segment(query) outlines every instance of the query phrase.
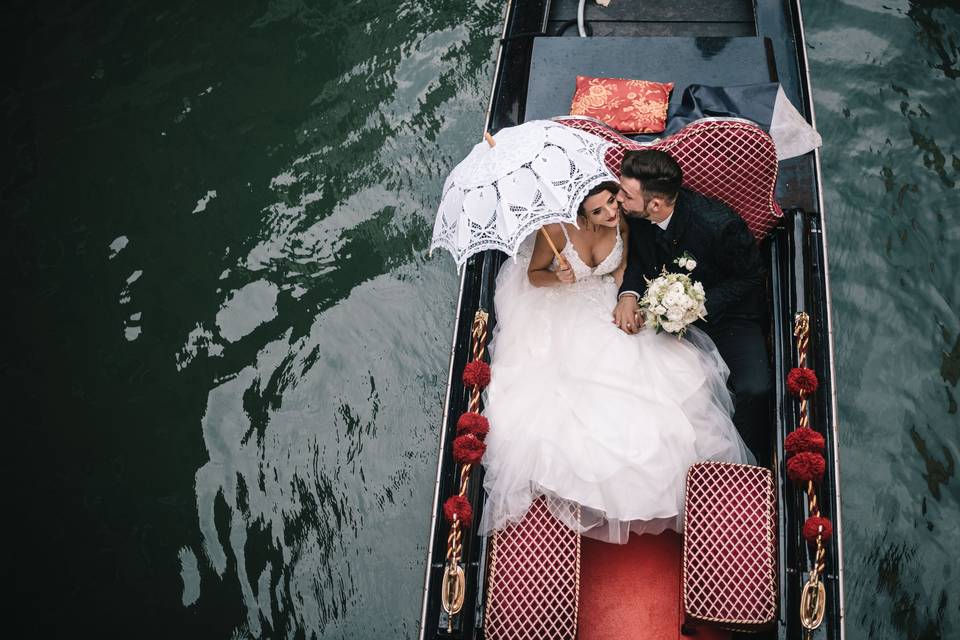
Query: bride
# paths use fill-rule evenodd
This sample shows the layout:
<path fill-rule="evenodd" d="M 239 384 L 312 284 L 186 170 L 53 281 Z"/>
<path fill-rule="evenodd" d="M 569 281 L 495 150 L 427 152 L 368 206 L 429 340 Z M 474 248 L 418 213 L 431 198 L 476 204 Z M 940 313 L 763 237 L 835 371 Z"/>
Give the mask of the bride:
<path fill-rule="evenodd" d="M 552 513 L 569 527 L 588 536 L 613 543 L 626 543 L 631 532 L 656 534 L 668 529 L 680 531 L 685 473 L 692 463 L 703 460 L 754 462 L 731 421 L 733 406 L 726 384 L 728 369 L 708 337 L 692 326 L 684 339 L 647 328 L 632 336 L 620 330 L 611 320 L 626 263 L 627 229 L 615 197 L 620 185 L 610 180 L 593 187 L 578 208 L 578 226 L 556 223 L 545 228 L 564 260 L 559 264 L 541 233 L 526 240 L 517 260 L 507 262 L 497 277 L 495 300 L 497 322 L 490 348 L 493 375 L 484 406 L 490 425 L 484 462 L 487 498 L 479 530 L 484 536 L 522 518 L 533 500 L 543 495 Z"/>

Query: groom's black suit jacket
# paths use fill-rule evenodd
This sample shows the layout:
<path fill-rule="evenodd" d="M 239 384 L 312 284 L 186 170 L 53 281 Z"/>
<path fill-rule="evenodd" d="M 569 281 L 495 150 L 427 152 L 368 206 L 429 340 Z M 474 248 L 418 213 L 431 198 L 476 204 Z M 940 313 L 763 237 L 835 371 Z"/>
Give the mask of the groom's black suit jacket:
<path fill-rule="evenodd" d="M 706 296 L 707 321 L 696 324 L 709 333 L 726 318 L 761 319 L 764 314 L 764 270 L 758 246 L 742 218 L 722 203 L 686 189 L 681 189 L 668 227 L 665 231 L 646 220 L 627 217 L 630 232 L 628 263 L 620 292 L 635 291 L 641 298 L 646 290 L 645 278 L 656 278 L 664 266 L 672 272 L 687 272 L 672 262 L 686 252 L 696 260 L 697 266 L 689 275 L 703 284 Z"/>

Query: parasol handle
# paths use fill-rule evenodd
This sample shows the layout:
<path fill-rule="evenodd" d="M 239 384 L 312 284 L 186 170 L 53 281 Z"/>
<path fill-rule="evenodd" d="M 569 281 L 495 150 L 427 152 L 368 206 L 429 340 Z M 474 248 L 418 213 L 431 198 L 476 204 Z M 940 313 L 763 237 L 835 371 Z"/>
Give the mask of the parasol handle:
<path fill-rule="evenodd" d="M 540 231 L 550 247 L 559 263 L 564 268 L 569 268 L 569 265 L 567 261 L 560 253 L 544 227 L 540 227 Z"/>
<path fill-rule="evenodd" d="M 483 135 L 484 139 L 488 144 L 491 148 L 495 148 L 496 142 L 492 135 L 486 130 Z"/>

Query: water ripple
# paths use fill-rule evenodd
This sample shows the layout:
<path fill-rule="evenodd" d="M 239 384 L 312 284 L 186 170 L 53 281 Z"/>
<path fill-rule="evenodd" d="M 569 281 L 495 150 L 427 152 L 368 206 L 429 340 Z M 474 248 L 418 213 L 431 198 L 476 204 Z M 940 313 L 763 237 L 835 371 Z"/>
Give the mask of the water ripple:
<path fill-rule="evenodd" d="M 947 638 L 960 629 L 953 546 L 960 531 L 960 495 L 955 468 L 959 453 L 955 427 L 955 384 L 942 371 L 960 327 L 960 253 L 957 241 L 960 228 L 953 215 L 960 164 L 956 161 L 960 126 L 954 118 L 956 87 L 951 70 L 960 36 L 960 11 L 944 2 L 874 3 L 865 0 L 854 3 L 821 3 L 805 9 L 819 125 L 826 142 L 823 152 L 837 349 L 847 584 L 848 638 Z"/>
<path fill-rule="evenodd" d="M 503 3 L 401 0 L 394 3 L 282 0 L 231 8 L 180 0 L 157 7 L 135 0 L 123 3 L 14 3 L 16 73 L 4 87 L 5 119 L 14 165 L 3 183 L 12 225 L 4 237 L 18 332 L 2 368 L 14 397 L 15 451 L 32 488 L 25 495 L 17 583 L 35 634 L 54 636 L 104 631 L 90 612 L 109 610 L 115 636 L 412 638 L 416 629 L 441 407 L 457 278 L 449 258 L 426 256 L 432 216 L 445 174 L 479 138 Z M 836 326 L 850 638 L 950 638 L 959 630 L 955 550 L 960 528 L 956 422 L 960 351 L 960 228 L 955 215 L 960 164 L 956 95 L 960 56 L 960 12 L 953 0 L 811 0 L 804 5 L 823 154 Z"/>
<path fill-rule="evenodd" d="M 237 633 L 350 637 L 363 627 L 365 636 L 413 634 L 419 593 L 411 588 L 398 597 L 396 585 L 380 577 L 390 575 L 415 583 L 422 572 L 442 378 L 455 278 L 451 264 L 424 260 L 432 213 L 442 178 L 462 149 L 465 130 L 477 135 L 490 62 L 490 33 L 497 15 L 484 11 L 450 24 L 446 15 L 414 2 L 401 4 L 390 24 L 362 12 L 353 17 L 364 31 L 363 38 L 381 43 L 374 54 L 347 44 L 339 60 L 358 59 L 322 83 L 305 118 L 290 128 L 295 144 L 268 182 L 272 201 L 260 208 L 260 223 L 243 242 L 228 249 L 219 284 L 222 301 L 214 319 L 197 323 L 176 358 L 182 372 L 218 357 L 218 385 L 209 392 L 202 428 L 209 459 L 196 473 L 196 490 L 203 554 L 219 580 L 237 583 L 246 615 Z M 267 29 L 292 18 L 315 30 L 311 38 L 329 37 L 332 23 L 348 19 L 340 8 L 322 16 L 305 7 L 276 4 L 254 26 Z M 303 55 L 316 56 L 312 40 L 297 43 Z M 379 603 L 373 621 L 365 611 L 370 602 Z"/>

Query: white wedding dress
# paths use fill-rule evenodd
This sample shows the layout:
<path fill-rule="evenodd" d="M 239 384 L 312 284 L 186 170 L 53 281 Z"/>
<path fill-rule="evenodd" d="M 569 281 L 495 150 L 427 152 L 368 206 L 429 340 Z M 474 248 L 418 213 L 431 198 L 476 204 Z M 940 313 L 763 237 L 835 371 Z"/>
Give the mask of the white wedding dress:
<path fill-rule="evenodd" d="M 626 543 L 631 532 L 656 534 L 668 529 L 680 531 L 685 475 L 690 464 L 704 459 L 744 463 L 754 462 L 731 421 L 733 405 L 725 383 L 729 371 L 708 336 L 693 328 L 684 339 L 647 328 L 635 335 L 624 334 L 611 320 L 618 290 L 611 274 L 621 262 L 625 245 L 619 235 L 609 256 L 592 269 L 582 261 L 569 239 L 562 252 L 577 275 L 573 284 L 538 289 L 530 284 L 526 275 L 534 238 L 526 240 L 517 260 L 505 263 L 497 279 L 495 306 L 497 322 L 490 347 L 493 378 L 486 392 L 484 413 L 491 423 L 484 457 L 486 500 L 480 525 L 482 535 L 520 520 L 533 500 L 543 494 L 552 513 L 573 530 L 604 541 Z"/>

